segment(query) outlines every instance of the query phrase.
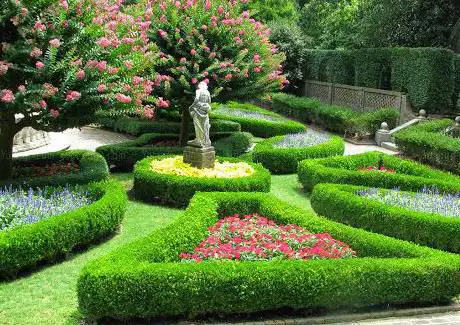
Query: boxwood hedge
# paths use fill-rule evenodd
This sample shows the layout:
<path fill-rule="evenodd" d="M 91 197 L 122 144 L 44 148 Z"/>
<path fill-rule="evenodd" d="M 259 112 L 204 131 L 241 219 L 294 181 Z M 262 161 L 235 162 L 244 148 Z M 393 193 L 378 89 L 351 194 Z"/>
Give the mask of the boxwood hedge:
<path fill-rule="evenodd" d="M 60 174 L 49 176 L 20 177 L 10 180 L 4 181 L 0 181 L 0 186 L 12 185 L 17 186 L 19 185 L 37 187 L 81 184 L 85 184 L 91 182 L 103 180 L 107 178 L 109 174 L 107 164 L 103 156 L 97 153 L 85 150 L 71 150 L 65 151 L 20 157 L 13 160 L 13 166 L 18 169 L 20 174 L 21 168 L 26 168 L 32 166 L 39 166 L 56 163 L 77 163 L 80 168 L 79 172 L 67 174 Z"/>
<path fill-rule="evenodd" d="M 374 112 L 370 112 L 362 113 L 354 111 L 350 108 L 341 106 L 334 106 L 322 104 L 319 100 L 305 97 L 297 97 L 293 95 L 280 93 L 272 95 L 272 107 L 274 111 L 285 116 L 291 117 L 308 124 L 315 124 L 333 132 L 352 137 L 361 137 L 373 134 L 378 130 L 382 122 L 387 122 L 391 128 L 396 127 L 399 117 L 399 112 L 393 108 L 383 108 Z"/>
<path fill-rule="evenodd" d="M 446 170 L 460 174 L 460 138 L 454 138 L 446 134 L 445 131 L 448 127 L 451 127 L 455 124 L 450 120 L 440 120 L 421 123 L 412 127 L 405 129 L 394 134 L 394 138 L 400 152 L 412 158 Z"/>
<path fill-rule="evenodd" d="M 305 160 L 299 163 L 298 175 L 299 180 L 307 191 L 311 191 L 317 183 L 337 183 L 358 185 L 382 188 L 393 188 L 398 187 L 402 190 L 411 191 L 417 191 L 426 186 L 436 186 L 439 190 L 449 192 L 460 192 L 460 178 L 446 172 L 439 171 L 418 163 L 377 152 L 370 152 L 363 154 L 340 157 L 332 157 L 320 159 Z M 375 171 L 360 171 L 359 169 L 366 168 L 370 166 L 378 167 L 382 164 L 385 168 L 395 170 L 395 173 L 391 173 Z"/>
<path fill-rule="evenodd" d="M 268 139 L 257 144 L 253 153 L 253 161 L 261 164 L 275 174 L 282 174 L 297 173 L 298 163 L 299 162 L 306 159 L 330 157 L 329 156 L 343 155 L 345 147 L 343 138 L 337 136 L 333 136 L 327 141 L 318 145 L 301 148 L 276 148 L 275 144 L 283 140 L 286 136 L 279 136 Z"/>
<path fill-rule="evenodd" d="M 139 138 L 122 143 L 102 146 L 97 148 L 96 152 L 100 153 L 106 160 L 109 166 L 115 166 L 117 170 L 130 171 L 136 162 L 150 156 L 170 154 L 183 154 L 184 147 L 175 146 L 147 146 L 156 141 L 178 141 L 180 137 L 176 134 L 166 134 L 148 133 L 140 136 Z M 217 155 L 231 157 L 236 157 L 242 154 L 252 146 L 252 135 L 244 132 L 236 132 L 234 133 L 219 133 L 211 135 Z"/>
<path fill-rule="evenodd" d="M 102 126 L 102 127 L 110 129 L 116 132 L 129 134 L 135 136 L 137 136 L 148 133 L 173 134 L 179 134 L 181 125 L 180 122 L 168 121 L 153 121 L 140 119 L 132 117 L 120 116 L 122 117 L 114 116 L 107 116 L 103 115 L 98 117 L 96 123 Z M 237 123 L 232 121 L 222 120 L 211 120 L 211 132 L 236 132 L 241 131 L 241 126 Z"/>
<path fill-rule="evenodd" d="M 186 206 L 195 193 L 200 191 L 207 192 L 270 192 L 271 176 L 268 170 L 267 170 L 260 165 L 248 162 L 255 170 L 251 176 L 236 178 L 206 178 L 178 176 L 156 172 L 151 169 L 151 161 L 164 159 L 171 156 L 157 156 L 155 157 L 149 157 L 136 163 L 134 170 L 134 191 L 136 198 L 148 202 L 155 201 L 179 207 Z M 219 157 L 218 161 L 240 162 L 241 160 L 233 158 L 223 158 Z"/>
<path fill-rule="evenodd" d="M 257 137 L 268 138 L 270 137 L 305 131 L 306 127 L 302 124 L 285 118 L 273 112 L 261 108 L 251 104 L 245 104 L 233 102 L 225 104 L 214 105 L 214 109 L 211 115 L 214 119 L 228 120 L 240 123 L 242 131 L 248 132 Z M 248 117 L 234 116 L 218 110 L 221 109 L 228 109 L 262 114 L 270 118 L 274 120 L 268 120 L 255 117 Z"/>
<path fill-rule="evenodd" d="M 368 188 L 350 185 L 328 184 L 319 184 L 314 189 L 311 198 L 311 205 L 317 213 L 339 222 L 389 236 L 448 251 L 460 253 L 460 218 L 443 216 L 439 214 L 415 211 L 400 207 L 387 205 L 377 201 L 360 196 L 355 192 Z"/>
<path fill-rule="evenodd" d="M 89 318 L 108 317 L 122 319 L 138 317 L 147 318 L 166 316 L 189 316 L 211 314 L 245 314 L 289 307 L 294 309 L 313 308 L 337 308 L 389 304 L 446 302 L 460 292 L 460 256 L 357 229 L 334 222 L 292 206 L 264 193 L 199 193 L 194 197 L 185 213 L 172 223 L 135 242 L 126 245 L 106 256 L 91 262 L 82 270 L 78 283 L 78 297 L 80 309 Z M 218 219 L 235 213 L 244 214 L 255 212 L 262 214 L 280 224 L 297 224 L 315 233 L 329 232 L 334 238 L 347 243 L 358 252 L 359 258 L 338 260 L 282 261 L 265 261 L 180 263 L 179 252 L 191 252 L 208 234 L 208 227 L 214 225 Z"/>
<path fill-rule="evenodd" d="M 127 194 L 118 182 L 110 180 L 88 184 L 88 191 L 98 199 L 90 205 L 32 224 L 19 226 L 0 232 L 0 278 L 13 276 L 19 271 L 33 266 L 42 261 L 49 261 L 70 252 L 73 248 L 88 244 L 101 239 L 113 232 L 120 223 L 123 217 L 127 204 Z"/>

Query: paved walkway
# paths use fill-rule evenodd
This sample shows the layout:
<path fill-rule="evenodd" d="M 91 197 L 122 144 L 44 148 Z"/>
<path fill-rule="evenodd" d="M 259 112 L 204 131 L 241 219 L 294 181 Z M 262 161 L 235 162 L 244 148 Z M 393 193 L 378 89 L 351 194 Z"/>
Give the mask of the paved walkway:
<path fill-rule="evenodd" d="M 30 151 L 16 154 L 15 156 L 20 156 L 44 153 L 68 149 L 81 149 L 94 150 L 101 145 L 118 143 L 126 141 L 130 139 L 130 137 L 120 134 L 92 127 L 83 127 L 81 130 L 77 129 L 70 129 L 60 133 L 51 133 L 51 144 L 47 146 Z M 388 325 L 392 324 L 399 325 L 414 325 L 427 324 L 450 325 L 460 325 L 460 312 L 445 312 L 437 314 L 428 314 L 406 317 L 401 316 L 390 318 L 371 319 L 365 320 L 337 323 L 332 319 L 313 318 L 297 319 L 282 321 L 277 321 L 261 322 L 259 323 L 272 324 L 331 324 Z M 358 145 L 346 143 L 345 155 L 357 154 L 372 151 L 379 151 L 387 153 L 394 154 L 394 152 L 375 146 L 368 145 Z M 351 319 L 357 319 L 356 317 Z"/>

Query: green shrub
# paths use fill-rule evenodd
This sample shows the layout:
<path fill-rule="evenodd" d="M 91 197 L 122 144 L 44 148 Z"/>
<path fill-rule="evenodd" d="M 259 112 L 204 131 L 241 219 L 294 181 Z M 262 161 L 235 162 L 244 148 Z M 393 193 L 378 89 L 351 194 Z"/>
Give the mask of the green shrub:
<path fill-rule="evenodd" d="M 383 203 L 357 195 L 356 191 L 368 188 L 348 185 L 328 184 L 319 184 L 314 189 L 311 198 L 311 205 L 317 213 L 339 222 L 389 236 L 456 253 L 460 253 L 460 218 L 442 216 L 438 214 L 415 211 L 400 207 L 387 205 Z"/>
<path fill-rule="evenodd" d="M 151 163 L 155 160 L 162 160 L 170 156 L 158 156 L 154 157 L 149 157 L 136 163 L 134 170 L 134 190 L 136 198 L 143 201 L 152 202 L 152 201 L 179 207 L 186 206 L 196 192 L 270 192 L 271 176 L 268 170 L 267 170 L 260 165 L 248 162 L 254 168 L 254 172 L 251 176 L 235 178 L 214 178 L 177 176 L 170 174 L 165 174 L 156 172 L 151 169 Z M 229 158 L 218 158 L 218 161 L 240 162 L 242 160 Z"/>
<path fill-rule="evenodd" d="M 306 55 L 306 66 L 305 70 L 307 79 L 312 80 L 343 84 L 353 84 L 354 79 L 353 56 L 353 52 L 346 50 L 307 50 Z"/>
<path fill-rule="evenodd" d="M 243 314 L 288 308 L 298 309 L 356 307 L 385 304 L 424 303 L 446 302 L 460 292 L 459 276 L 460 262 L 458 256 L 358 229 L 334 222 L 292 206 L 266 194 L 260 193 L 199 193 L 194 197 L 185 213 L 170 224 L 137 241 L 126 245 L 104 257 L 89 263 L 81 272 L 77 287 L 80 310 L 87 316 L 94 318 L 110 317 L 119 319 L 173 316 L 191 317 L 206 314 Z M 208 236 L 208 228 L 216 223 L 218 219 L 236 213 L 260 213 L 280 224 L 296 224 L 316 233 L 329 233 L 335 238 L 348 244 L 359 253 L 359 257 L 339 260 L 283 261 L 264 261 L 180 263 L 179 253 L 190 252 Z"/>
<path fill-rule="evenodd" d="M 0 232 L 0 277 L 14 276 L 19 271 L 35 265 L 40 262 L 52 260 L 68 253 L 76 247 L 84 246 L 101 239 L 113 232 L 120 223 L 123 217 L 127 204 L 127 196 L 121 185 L 115 181 L 105 181 L 97 183 L 92 183 L 88 185 L 89 192 L 98 197 L 97 201 L 90 205 L 32 224 L 18 226 L 7 231 Z"/>
<path fill-rule="evenodd" d="M 333 136 L 327 141 L 318 145 L 301 148 L 276 148 L 274 145 L 283 139 L 286 136 L 280 136 L 268 139 L 257 144 L 253 153 L 253 158 L 254 162 L 261 163 L 265 168 L 269 169 L 272 173 L 279 174 L 288 174 L 297 172 L 298 162 L 306 159 L 321 158 L 338 155 L 343 155 L 345 147 L 343 139 L 337 136 Z"/>
<path fill-rule="evenodd" d="M 451 137 L 444 133 L 447 128 L 455 124 L 450 120 L 439 120 L 419 124 L 398 132 L 394 136 L 395 141 L 401 153 L 412 158 L 436 167 L 460 174 L 460 139 Z"/>
<path fill-rule="evenodd" d="M 230 102 L 226 104 L 215 105 L 215 109 L 210 115 L 215 119 L 227 120 L 236 122 L 240 124 L 242 131 L 250 133 L 257 137 L 267 138 L 275 136 L 301 132 L 306 130 L 306 127 L 302 124 L 285 118 L 277 114 L 251 104 L 245 104 L 233 102 Z M 243 111 L 259 113 L 267 116 L 273 118 L 273 120 L 267 120 L 256 118 L 235 116 L 219 112 L 219 109 L 234 109 L 239 111 Z"/>
<path fill-rule="evenodd" d="M 409 93 L 409 99 L 412 105 L 416 110 L 423 109 L 430 113 L 443 113 L 448 112 L 451 106 L 454 89 L 453 64 L 453 52 L 447 49 L 433 48 L 392 48 L 392 65 L 391 82 L 393 90 L 405 92 Z"/>
<path fill-rule="evenodd" d="M 129 117 L 121 117 L 99 116 L 97 119 L 97 124 L 101 125 L 102 127 L 111 129 L 116 132 L 125 133 L 136 136 L 148 133 L 173 134 L 179 134 L 180 130 L 180 122 L 162 121 L 152 121 Z M 241 126 L 235 122 L 223 120 L 211 120 L 211 132 L 237 132 L 241 131 Z"/>
<path fill-rule="evenodd" d="M 299 163 L 299 168 L 298 172 L 299 180 L 307 191 L 312 191 L 315 186 L 320 183 L 351 184 L 356 185 L 391 189 L 397 187 L 405 191 L 417 191 L 428 186 L 435 186 L 441 191 L 452 193 L 460 192 L 460 178 L 451 174 L 433 169 L 418 163 L 377 152 L 370 152 L 368 153 L 342 157 L 332 157 L 320 159 L 305 160 Z M 372 166 L 380 166 L 397 171 L 395 173 L 372 171 L 362 171 L 358 170 Z"/>
<path fill-rule="evenodd" d="M 109 166 L 115 166 L 117 170 L 126 171 L 131 171 L 136 162 L 150 156 L 173 154 L 183 154 L 184 147 L 162 146 L 150 146 L 154 141 L 179 141 L 179 135 L 175 134 L 164 134 L 148 133 L 140 136 L 139 138 L 122 143 L 102 146 L 95 150 L 105 158 Z M 211 134 L 211 138 L 214 142 L 214 145 L 217 155 L 227 157 L 237 157 L 249 149 L 252 144 L 252 135 L 247 133 L 239 132 L 233 133 L 223 133 Z"/>
<path fill-rule="evenodd" d="M 272 94 L 273 110 L 278 113 L 297 119 L 305 123 L 314 124 L 336 133 L 359 137 L 375 134 L 382 122 L 387 122 L 391 128 L 395 127 L 399 118 L 399 114 L 395 109 L 389 108 L 384 108 L 374 112 L 359 113 L 352 110 L 351 108 L 321 104 L 320 100 L 304 97 L 297 97 L 290 94 Z"/>
<path fill-rule="evenodd" d="M 78 164 L 80 168 L 77 173 L 63 174 L 59 174 L 52 176 L 19 177 L 11 180 L 0 182 L 0 186 L 12 185 L 16 186 L 20 185 L 25 186 L 37 187 L 82 184 L 106 179 L 109 175 L 107 164 L 103 156 L 97 153 L 85 150 L 71 150 L 65 151 L 27 156 L 14 159 L 13 164 L 14 168 L 23 168 L 33 166 L 39 166 L 48 164 L 59 163 L 67 164 L 69 162 Z"/>
<path fill-rule="evenodd" d="M 360 49 L 354 51 L 354 56 L 355 78 L 354 85 L 362 87 L 382 89 L 391 89 L 391 48 L 372 48 L 370 49 Z"/>

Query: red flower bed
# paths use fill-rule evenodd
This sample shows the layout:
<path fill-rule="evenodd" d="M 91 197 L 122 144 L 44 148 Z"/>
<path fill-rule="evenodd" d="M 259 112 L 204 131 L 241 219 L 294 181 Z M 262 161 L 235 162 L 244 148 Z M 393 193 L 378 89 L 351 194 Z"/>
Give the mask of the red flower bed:
<path fill-rule="evenodd" d="M 30 177 L 53 176 L 63 174 L 67 174 L 76 173 L 80 171 L 80 167 L 77 163 L 73 162 L 69 162 L 67 163 L 55 163 L 43 165 L 34 165 L 23 167 L 18 167 L 14 168 L 13 173 L 13 178 L 22 177 Z"/>
<path fill-rule="evenodd" d="M 268 261 L 277 259 L 334 259 L 356 257 L 356 253 L 349 245 L 334 239 L 329 233 L 314 234 L 299 226 L 293 225 L 278 225 L 274 222 L 257 214 L 242 216 L 237 215 L 220 219 L 216 225 L 209 228 L 209 237 L 198 245 L 192 253 L 181 253 L 180 258 L 185 262 L 200 262 L 204 260 L 242 260 L 251 261 L 261 260 Z"/>
<path fill-rule="evenodd" d="M 382 166 L 377 167 L 375 166 L 370 166 L 366 168 L 362 168 L 358 170 L 361 171 L 374 171 L 381 172 L 392 173 L 396 173 L 396 171 L 392 169 L 387 169 L 386 167 Z"/>

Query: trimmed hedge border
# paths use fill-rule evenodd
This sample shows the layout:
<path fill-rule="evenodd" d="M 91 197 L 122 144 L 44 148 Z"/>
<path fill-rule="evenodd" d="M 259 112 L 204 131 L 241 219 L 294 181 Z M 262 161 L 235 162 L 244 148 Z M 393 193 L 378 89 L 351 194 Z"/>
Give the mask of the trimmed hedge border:
<path fill-rule="evenodd" d="M 307 191 L 312 191 L 315 185 L 322 183 L 348 184 L 390 189 L 398 187 L 404 191 L 417 191 L 426 186 L 435 186 L 441 191 L 452 193 L 460 192 L 460 178 L 446 172 L 439 171 L 418 163 L 377 152 L 369 152 L 369 153 L 340 157 L 332 157 L 320 159 L 305 160 L 299 163 L 298 175 L 299 180 Z M 373 166 L 379 166 L 381 161 L 386 168 L 396 170 L 396 173 L 391 173 L 367 171 L 359 171 L 358 169 Z"/>
<path fill-rule="evenodd" d="M 412 158 L 439 168 L 460 174 L 460 139 L 454 138 L 442 133 L 447 128 L 454 125 L 454 121 L 446 119 L 421 123 L 401 131 L 393 135 L 400 152 Z"/>
<path fill-rule="evenodd" d="M 306 124 L 314 124 L 333 132 L 343 135 L 356 135 L 360 136 L 369 133 L 373 135 L 379 128 L 382 122 L 387 122 L 391 128 L 395 127 L 398 122 L 399 114 L 394 108 L 383 108 L 374 112 L 361 113 L 353 111 L 351 108 L 340 106 L 334 106 L 323 104 L 317 99 L 302 97 L 281 93 L 272 94 L 272 109 L 276 112 L 289 117 L 294 118 Z"/>
<path fill-rule="evenodd" d="M 356 191 L 367 189 L 366 187 L 332 184 L 318 184 L 314 189 L 311 198 L 311 205 L 317 213 L 339 222 L 389 236 L 456 253 L 460 253 L 460 218 L 443 216 L 439 214 L 416 211 L 405 208 L 389 205 L 357 195 Z"/>
<path fill-rule="evenodd" d="M 285 136 L 279 136 L 268 139 L 257 144 L 253 152 L 253 158 L 254 162 L 261 163 L 265 168 L 269 169 L 272 173 L 279 174 L 288 174 L 297 172 L 298 164 L 301 160 L 316 158 L 322 158 L 331 156 L 342 155 L 344 154 L 345 146 L 344 141 L 341 137 L 333 136 L 327 141 L 318 145 L 301 148 L 278 148 L 274 147 L 275 144 L 284 139 Z"/>
<path fill-rule="evenodd" d="M 23 157 L 18 158 L 14 158 L 13 163 L 14 167 L 42 164 L 47 163 L 74 162 L 78 163 L 81 170 L 77 173 L 61 175 L 37 177 L 28 178 L 24 177 L 5 181 L 0 181 L 0 186 L 28 186 L 35 187 L 69 185 L 84 184 L 103 180 L 109 177 L 109 171 L 104 157 L 97 153 L 85 150 L 71 150 L 67 151 L 63 151 Z"/>
<path fill-rule="evenodd" d="M 129 134 L 130 135 L 137 136 L 148 133 L 171 134 L 179 134 L 180 132 L 181 122 L 161 121 L 151 121 L 130 117 L 123 117 L 99 116 L 96 121 L 101 127 L 110 129 L 116 132 Z M 211 132 L 215 133 L 220 132 L 241 132 L 241 126 L 236 122 L 224 120 L 216 120 L 211 120 Z"/>
<path fill-rule="evenodd" d="M 95 150 L 105 158 L 109 166 L 115 165 L 117 170 L 126 171 L 131 171 L 136 162 L 150 156 L 174 154 L 183 154 L 184 147 L 143 147 L 155 140 L 179 140 L 178 134 L 164 134 L 150 133 L 142 135 L 137 139 L 117 144 L 101 146 Z M 241 132 L 233 133 L 211 134 L 212 139 L 221 138 L 213 143 L 218 156 L 225 156 L 236 157 L 244 153 L 252 145 L 252 135 Z"/>
<path fill-rule="evenodd" d="M 77 287 L 80 310 L 90 318 L 110 317 L 118 319 L 178 316 L 185 317 L 214 314 L 245 314 L 289 307 L 294 309 L 355 307 L 386 304 L 423 303 L 447 302 L 459 293 L 460 260 L 459 256 L 336 223 L 290 205 L 265 193 L 198 193 L 192 200 L 186 212 L 166 227 L 156 230 L 142 239 L 126 245 L 104 257 L 89 263 L 81 272 Z M 359 258 L 336 260 L 290 261 L 263 261 L 180 263 L 179 253 L 192 251 L 208 234 L 208 227 L 214 225 L 219 218 L 238 213 L 245 214 L 260 213 L 280 224 L 296 224 L 316 233 L 328 232 L 335 238 L 351 245 L 359 254 Z"/>
<path fill-rule="evenodd" d="M 179 207 L 187 206 L 190 200 L 196 192 L 270 192 L 271 176 L 268 170 L 267 170 L 260 165 L 248 162 L 246 162 L 254 168 L 254 173 L 250 176 L 238 178 L 206 178 L 177 176 L 168 174 L 157 173 L 151 169 L 151 162 L 155 160 L 161 160 L 172 156 L 158 156 L 154 157 L 149 157 L 136 163 L 134 170 L 134 191 L 136 198 L 143 201 L 152 202 L 152 201 Z M 243 160 L 232 158 L 226 158 L 218 157 L 219 161 L 240 162 Z"/>
<path fill-rule="evenodd" d="M 257 137 L 267 138 L 276 136 L 302 132 L 306 130 L 306 127 L 302 124 L 298 122 L 290 120 L 280 115 L 251 104 L 245 104 L 233 102 L 229 102 L 231 103 L 215 105 L 215 109 L 226 108 L 251 112 L 257 112 L 272 117 L 279 118 L 280 122 L 250 118 L 238 117 L 216 112 L 215 110 L 211 114 L 212 118 L 231 121 L 239 123 L 241 126 L 242 131 L 248 132 Z"/>
<path fill-rule="evenodd" d="M 21 225 L 5 231 L 0 232 L 0 278 L 15 275 L 18 271 L 34 266 L 41 261 L 50 261 L 71 251 L 76 247 L 87 245 L 100 239 L 115 231 L 116 227 L 120 224 L 127 206 L 127 196 L 125 190 L 118 182 L 111 180 L 88 184 L 89 191 L 100 197 L 90 205 L 29 225 Z"/>

